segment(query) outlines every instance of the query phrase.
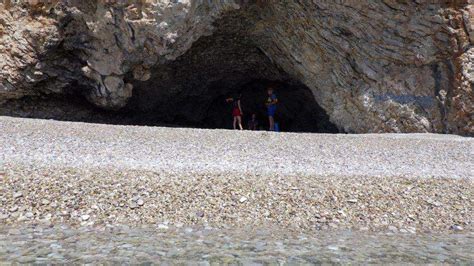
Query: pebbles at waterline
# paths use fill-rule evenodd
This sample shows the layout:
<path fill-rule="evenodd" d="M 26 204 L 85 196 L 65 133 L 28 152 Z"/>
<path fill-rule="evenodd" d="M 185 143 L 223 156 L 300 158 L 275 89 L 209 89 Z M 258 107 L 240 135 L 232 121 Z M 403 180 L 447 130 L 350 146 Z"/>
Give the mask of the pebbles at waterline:
<path fill-rule="evenodd" d="M 223 229 L 196 227 L 180 227 L 161 224 L 157 225 L 139 227 L 119 226 L 73 227 L 57 224 L 50 226 L 39 226 L 18 225 L 14 227 L 0 226 L 0 261 L 7 261 L 13 264 L 23 263 L 34 264 L 152 264 L 157 261 L 163 264 L 239 265 L 322 264 L 400 264 L 472 264 L 474 255 L 471 251 L 474 243 L 474 235 L 470 232 L 421 234 L 415 235 L 378 232 L 356 232 L 348 230 L 311 232 L 305 233 L 285 231 L 280 228 L 239 228 Z"/>

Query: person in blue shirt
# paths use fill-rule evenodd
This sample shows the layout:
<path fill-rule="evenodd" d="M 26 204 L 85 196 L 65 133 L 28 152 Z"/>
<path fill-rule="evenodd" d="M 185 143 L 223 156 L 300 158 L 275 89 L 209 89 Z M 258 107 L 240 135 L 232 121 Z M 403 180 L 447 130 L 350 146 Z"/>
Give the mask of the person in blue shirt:
<path fill-rule="evenodd" d="M 269 118 L 269 129 L 270 131 L 274 131 L 275 129 L 275 121 L 274 119 L 277 108 L 278 100 L 275 94 L 274 95 L 274 90 L 272 87 L 268 87 L 267 91 L 268 95 L 268 97 L 266 102 L 268 118 Z"/>

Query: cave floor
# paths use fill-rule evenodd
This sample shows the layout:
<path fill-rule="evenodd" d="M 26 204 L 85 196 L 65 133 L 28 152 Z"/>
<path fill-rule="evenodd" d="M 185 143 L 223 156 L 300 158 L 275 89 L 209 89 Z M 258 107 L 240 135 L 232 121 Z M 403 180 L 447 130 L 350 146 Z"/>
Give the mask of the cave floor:
<path fill-rule="evenodd" d="M 429 230 L 444 231 L 459 227 L 472 231 L 473 197 L 474 139 L 450 135 L 418 134 L 369 134 L 365 135 L 284 133 L 107 125 L 20 118 L 0 117 L 0 218 L 5 224 L 46 222 L 79 225 L 112 224 L 155 224 L 159 221 L 196 225 L 257 227 L 267 225 L 299 230 L 318 230 L 340 228 L 410 232 Z"/>

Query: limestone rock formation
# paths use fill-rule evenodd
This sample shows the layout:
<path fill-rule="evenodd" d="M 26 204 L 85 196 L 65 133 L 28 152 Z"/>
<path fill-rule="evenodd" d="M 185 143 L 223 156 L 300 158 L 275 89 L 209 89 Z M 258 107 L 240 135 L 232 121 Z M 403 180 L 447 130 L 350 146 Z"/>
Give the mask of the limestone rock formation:
<path fill-rule="evenodd" d="M 398 1 L 394 0 L 328 1 L 214 1 L 183 0 L 128 1 L 59 0 L 46 3 L 0 3 L 0 103 L 4 106 L 18 106 L 18 101 L 27 98 L 46 98 L 61 95 L 65 97 L 83 97 L 98 108 L 140 113 L 150 111 L 163 118 L 185 117 L 191 121 L 205 121 L 220 98 L 261 81 L 282 83 L 282 89 L 305 86 L 310 92 L 306 101 L 298 102 L 288 93 L 288 110 L 303 105 L 312 105 L 308 112 L 322 112 L 322 107 L 332 123 L 344 132 L 432 132 L 474 135 L 474 95 L 472 90 L 474 82 L 474 5 L 467 1 Z"/>

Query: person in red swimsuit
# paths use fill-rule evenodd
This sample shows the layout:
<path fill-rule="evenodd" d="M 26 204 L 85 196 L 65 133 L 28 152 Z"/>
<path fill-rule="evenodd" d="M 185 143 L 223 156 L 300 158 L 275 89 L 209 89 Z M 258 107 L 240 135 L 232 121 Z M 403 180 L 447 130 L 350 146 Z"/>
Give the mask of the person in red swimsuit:
<path fill-rule="evenodd" d="M 243 130 L 242 123 L 242 118 L 243 114 L 240 101 L 241 95 L 237 96 L 239 97 L 230 98 L 226 99 L 226 101 L 232 104 L 232 108 L 233 124 L 233 128 L 236 129 L 237 129 L 237 123 L 238 125 L 240 130 Z"/>

